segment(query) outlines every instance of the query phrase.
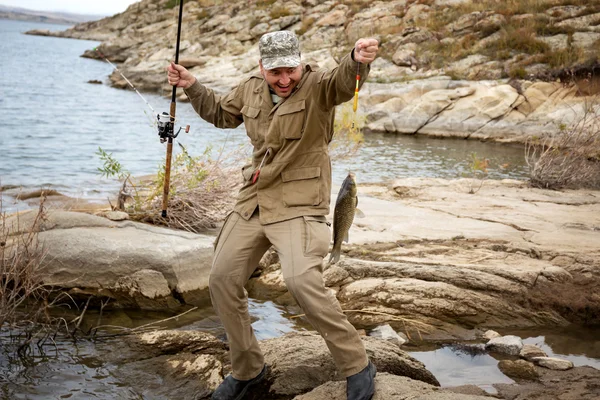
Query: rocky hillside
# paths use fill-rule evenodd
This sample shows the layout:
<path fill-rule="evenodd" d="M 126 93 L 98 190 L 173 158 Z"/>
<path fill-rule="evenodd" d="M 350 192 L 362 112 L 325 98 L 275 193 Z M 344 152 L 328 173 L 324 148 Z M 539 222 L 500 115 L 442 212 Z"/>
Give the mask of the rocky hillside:
<path fill-rule="evenodd" d="M 380 41 L 381 55 L 373 64 L 367 97 L 374 91 L 379 93 L 365 111 L 371 130 L 405 133 L 439 134 L 443 131 L 455 136 L 471 136 L 497 139 L 499 135 L 482 132 L 526 103 L 518 112 L 517 122 L 526 124 L 526 129 L 514 129 L 512 121 L 508 130 L 517 136 L 508 138 L 503 132 L 499 139 L 520 141 L 532 133 L 529 126 L 540 126 L 540 120 L 529 118 L 539 105 L 544 105 L 542 117 L 557 106 L 556 98 L 595 94 L 599 84 L 592 78 L 600 68 L 596 58 L 600 48 L 600 0 L 403 0 L 381 1 L 356 0 L 328 1 L 306 0 L 188 0 L 184 7 L 180 59 L 200 80 L 218 91 L 230 90 L 243 76 L 257 71 L 257 41 L 263 33 L 286 28 L 300 34 L 304 61 L 316 61 L 322 66 L 334 66 L 337 60 L 350 49 L 359 36 L 376 36 Z M 121 63 L 123 72 L 140 89 L 169 93 L 163 68 L 174 58 L 178 6 L 176 0 L 141 0 L 122 13 L 98 21 L 80 24 L 56 35 L 60 36 L 103 41 L 100 49 L 110 60 Z M 381 104 L 398 98 L 412 90 L 425 94 L 423 86 L 433 86 L 432 90 L 444 90 L 440 106 L 432 110 L 406 108 L 405 100 L 395 101 L 382 108 Z M 458 101 L 468 97 L 474 104 L 484 104 L 474 113 L 483 119 L 471 126 L 445 126 L 444 113 L 452 110 Z M 536 81 L 557 82 L 577 82 L 576 91 L 562 91 L 563 86 L 557 84 L 535 88 L 533 102 L 527 95 L 528 88 Z M 572 121 L 574 117 L 559 111 L 557 119 L 541 122 L 542 129 Z M 402 121 L 423 113 L 405 129 L 394 121 L 400 118 L 397 112 L 403 112 Z M 127 87 L 126 83 L 116 72 L 110 78 L 116 87 Z M 427 126 L 432 119 L 443 125 L 430 132 Z M 450 119 L 469 120 L 474 116 L 463 113 Z M 500 88 L 498 93 L 489 96 L 485 88 Z M 423 80 L 439 82 L 433 85 L 414 84 Z M 98 54 L 91 50 L 83 56 L 97 58 Z M 402 90 L 388 89 L 403 83 Z M 491 111 L 484 107 L 488 103 L 496 108 Z M 507 103 L 500 110 L 495 103 Z M 370 108 L 375 104 L 381 106 L 376 111 Z M 477 85 L 466 81 L 482 81 Z"/>

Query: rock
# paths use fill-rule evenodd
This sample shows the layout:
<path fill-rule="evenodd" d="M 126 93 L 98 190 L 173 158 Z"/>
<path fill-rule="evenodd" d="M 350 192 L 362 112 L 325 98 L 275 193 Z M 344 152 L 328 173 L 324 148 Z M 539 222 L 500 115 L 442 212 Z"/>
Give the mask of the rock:
<path fill-rule="evenodd" d="M 574 364 L 570 361 L 557 358 L 547 357 L 533 357 L 531 360 L 537 365 L 550 369 L 555 370 L 563 371 L 571 369 L 574 367 Z"/>
<path fill-rule="evenodd" d="M 539 40 L 549 45 L 552 51 L 557 51 L 566 50 L 568 47 L 568 34 L 559 34 L 552 36 L 546 37 L 542 36 L 537 38 Z"/>
<path fill-rule="evenodd" d="M 287 397 L 304 393 L 330 380 L 340 380 L 344 378 L 339 375 L 323 339 L 317 333 L 300 332 L 287 334 L 279 338 L 266 340 L 261 343 L 266 363 L 271 367 L 266 379 L 271 396 Z M 394 344 L 382 340 L 369 337 L 361 337 L 366 348 L 368 356 L 381 373 L 386 372 L 404 376 L 433 385 L 440 385 L 433 375 L 425 369 L 424 365 L 411 357 Z"/>
<path fill-rule="evenodd" d="M 409 44 L 402 45 L 398 48 L 392 57 L 392 60 L 396 65 L 401 66 L 409 67 L 418 63 L 416 56 L 416 51 L 417 45 L 414 43 L 407 43 Z"/>
<path fill-rule="evenodd" d="M 206 64 L 206 60 L 197 58 L 182 58 L 179 60 L 179 64 L 184 67 L 189 69 L 194 67 L 201 66 Z"/>
<path fill-rule="evenodd" d="M 203 304 L 208 298 L 208 276 L 212 261 L 213 237 L 157 227 L 130 221 L 113 221 L 100 217 L 82 213 L 59 211 L 49 211 L 38 237 L 47 250 L 43 267 L 44 283 L 65 289 L 77 288 L 89 295 L 93 294 L 114 299 L 108 304 L 114 307 L 127 307 L 157 309 L 164 308 L 179 308 L 183 304 Z M 35 214 L 30 212 L 20 217 L 21 229 L 26 230 Z"/>
<path fill-rule="evenodd" d="M 513 379 L 518 380 L 535 380 L 539 378 L 539 376 L 535 369 L 535 366 L 531 363 L 527 361 L 523 360 L 518 360 L 514 361 L 508 360 L 501 360 L 498 364 L 498 368 L 507 376 Z"/>
<path fill-rule="evenodd" d="M 352 280 L 348 271 L 335 265 L 331 265 L 328 269 L 326 269 L 323 275 L 324 282 L 328 286 L 336 286 L 348 283 Z"/>
<path fill-rule="evenodd" d="M 150 393 L 154 396 L 162 395 L 167 397 L 192 398 L 191 393 L 201 393 L 200 398 L 208 398 L 211 392 L 229 372 L 226 346 L 208 333 L 185 331 L 158 331 L 131 336 L 120 342 L 110 361 L 118 366 L 118 373 L 142 393 Z M 269 368 L 263 382 L 253 390 L 254 398 L 288 398 L 305 393 L 333 379 L 343 381 L 334 364 L 329 351 L 322 338 L 316 333 L 288 333 L 281 337 L 259 342 Z M 414 381 L 416 386 L 434 389 L 439 383 L 423 365 L 393 344 L 378 339 L 362 337 L 370 358 L 377 367 L 380 375 L 387 372 L 402 376 L 406 382 Z"/>
<path fill-rule="evenodd" d="M 487 330 L 484 334 L 483 336 L 484 338 L 489 340 L 501 337 L 501 335 L 495 331 L 491 330 Z"/>
<path fill-rule="evenodd" d="M 326 15 L 316 22 L 316 25 L 321 26 L 341 26 L 345 25 L 346 19 L 345 14 L 346 16 L 346 11 L 341 9 L 337 9 L 332 11 Z"/>
<path fill-rule="evenodd" d="M 125 212 L 121 211 L 109 211 L 104 213 L 101 215 L 108 219 L 114 221 L 121 221 L 128 220 L 130 215 Z"/>
<path fill-rule="evenodd" d="M 471 395 L 460 393 L 453 393 L 448 390 L 443 390 L 431 385 L 404 377 L 378 372 L 375 381 L 376 390 L 372 400 L 406 400 L 410 399 L 445 400 L 489 400 L 491 397 L 480 395 Z M 294 397 L 294 400 L 346 400 L 346 386 L 345 382 L 327 382 L 308 393 Z"/>
<path fill-rule="evenodd" d="M 486 349 L 490 351 L 502 353 L 512 355 L 519 355 L 523 345 L 521 338 L 513 335 L 508 335 L 497 338 L 492 339 L 486 343 Z"/>
<path fill-rule="evenodd" d="M 520 357 L 530 361 L 534 357 L 547 357 L 547 355 L 543 350 L 538 347 L 534 345 L 528 344 L 524 344 L 524 345 L 519 355 Z"/>
<path fill-rule="evenodd" d="M 371 330 L 369 336 L 375 337 L 380 339 L 387 340 L 399 346 L 401 346 L 407 342 L 407 340 L 399 335 L 389 324 L 384 324 L 386 325 L 381 325 Z"/>

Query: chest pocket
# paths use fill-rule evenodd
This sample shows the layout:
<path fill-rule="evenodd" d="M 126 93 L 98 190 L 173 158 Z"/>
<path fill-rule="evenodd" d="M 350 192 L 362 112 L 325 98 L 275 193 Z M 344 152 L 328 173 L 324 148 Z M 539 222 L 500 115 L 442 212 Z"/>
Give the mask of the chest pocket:
<path fill-rule="evenodd" d="M 244 105 L 241 110 L 241 112 L 243 115 L 244 123 L 247 133 L 250 138 L 255 140 L 259 136 L 260 124 L 260 120 L 258 117 L 261 110 L 257 108 L 246 105 Z"/>
<path fill-rule="evenodd" d="M 276 112 L 278 123 L 278 130 L 285 139 L 300 139 L 304 132 L 306 121 L 306 107 L 305 100 L 283 103 Z"/>

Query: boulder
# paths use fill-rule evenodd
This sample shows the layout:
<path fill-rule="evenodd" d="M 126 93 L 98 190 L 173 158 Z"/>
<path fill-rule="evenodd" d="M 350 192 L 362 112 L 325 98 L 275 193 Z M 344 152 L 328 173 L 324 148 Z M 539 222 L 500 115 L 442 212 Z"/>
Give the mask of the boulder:
<path fill-rule="evenodd" d="M 168 229 L 130 221 L 115 221 L 89 214 L 61 211 L 50 211 L 41 225 L 38 238 L 45 248 L 43 267 L 43 283 L 57 288 L 79 293 L 112 299 L 110 303 L 113 307 L 130 307 L 148 309 L 178 308 L 185 304 L 205 304 L 208 298 L 208 277 L 212 261 L 214 237 L 210 236 Z M 18 223 L 21 229 L 15 232 L 26 231 L 33 221 L 34 213 L 29 212 L 20 216 Z M 8 219 L 8 226 L 17 225 L 16 216 Z"/>
<path fill-rule="evenodd" d="M 573 362 L 557 358 L 549 357 L 533 357 L 531 360 L 537 365 L 550 369 L 555 370 L 563 371 L 568 370 L 573 368 L 574 366 Z"/>
<path fill-rule="evenodd" d="M 513 335 L 508 335 L 497 338 L 492 339 L 486 343 L 486 348 L 487 350 L 500 353 L 512 355 L 519 355 L 523 345 L 521 338 Z"/>
<path fill-rule="evenodd" d="M 501 360 L 498 364 L 498 368 L 507 376 L 513 379 L 518 380 L 533 380 L 538 379 L 539 375 L 536 371 L 535 366 L 530 362 L 523 360 L 518 360 L 514 361 L 510 360 Z"/>

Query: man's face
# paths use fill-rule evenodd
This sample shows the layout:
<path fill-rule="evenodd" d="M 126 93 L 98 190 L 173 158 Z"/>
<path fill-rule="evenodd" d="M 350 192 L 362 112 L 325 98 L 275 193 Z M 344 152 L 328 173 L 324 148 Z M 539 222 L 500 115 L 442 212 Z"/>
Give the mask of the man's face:
<path fill-rule="evenodd" d="M 269 85 L 279 97 L 284 98 L 288 97 L 301 79 L 302 75 L 302 66 L 300 65 L 296 67 L 283 67 L 267 70 L 263 68 L 262 63 L 260 63 L 260 69 L 261 73 Z"/>

